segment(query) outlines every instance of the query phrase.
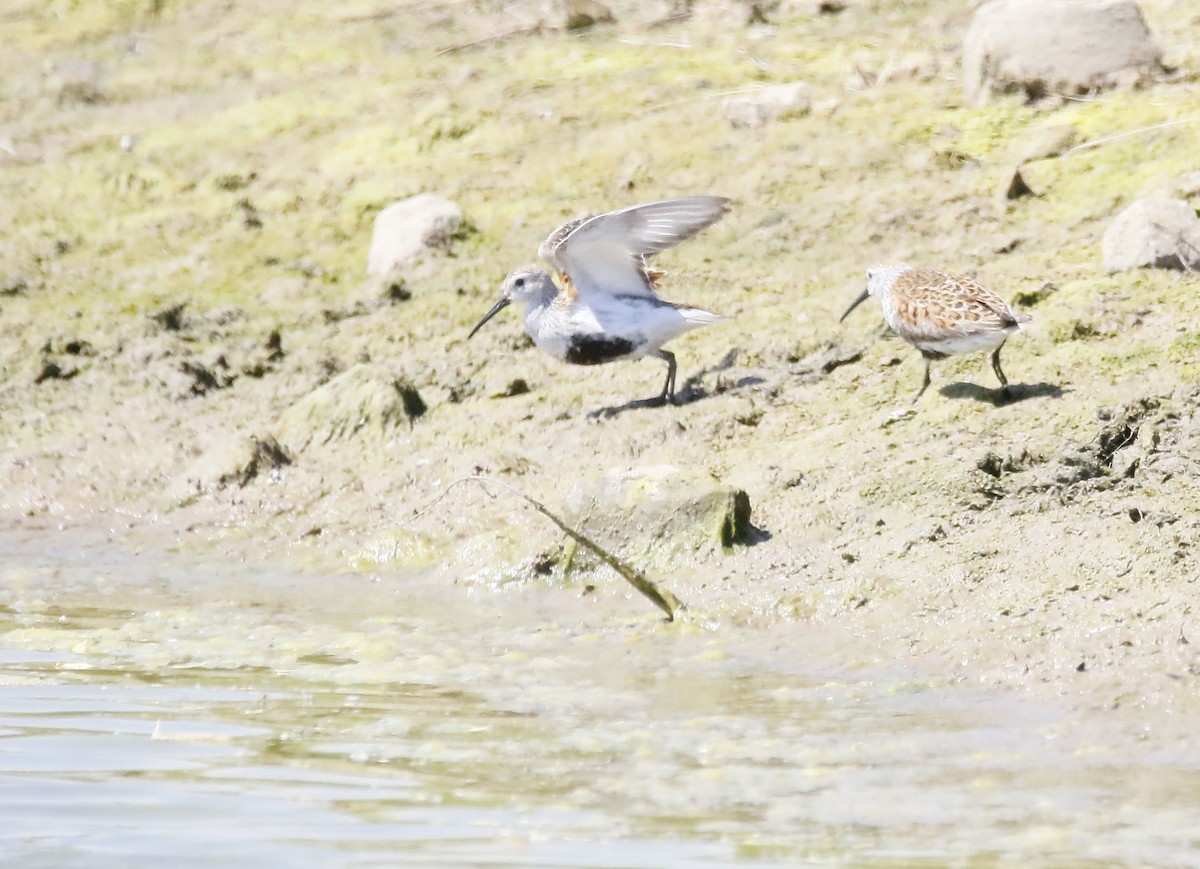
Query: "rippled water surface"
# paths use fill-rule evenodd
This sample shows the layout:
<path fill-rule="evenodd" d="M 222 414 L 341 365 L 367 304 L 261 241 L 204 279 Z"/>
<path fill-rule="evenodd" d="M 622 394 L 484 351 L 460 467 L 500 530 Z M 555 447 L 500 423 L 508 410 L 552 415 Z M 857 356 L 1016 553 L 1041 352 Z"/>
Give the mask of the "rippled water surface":
<path fill-rule="evenodd" d="M 598 867 L 713 867 L 735 865 L 1194 865 L 1200 862 L 1200 757 L 1141 754 L 1030 700 L 873 672 L 830 672 L 807 625 L 764 629 L 662 624 L 641 600 L 592 601 L 552 586 L 510 591 L 437 587 L 416 578 L 287 576 L 164 553 L 136 553 L 49 533 L 0 539 L 0 864 L 36 867 L 163 865 Z"/>

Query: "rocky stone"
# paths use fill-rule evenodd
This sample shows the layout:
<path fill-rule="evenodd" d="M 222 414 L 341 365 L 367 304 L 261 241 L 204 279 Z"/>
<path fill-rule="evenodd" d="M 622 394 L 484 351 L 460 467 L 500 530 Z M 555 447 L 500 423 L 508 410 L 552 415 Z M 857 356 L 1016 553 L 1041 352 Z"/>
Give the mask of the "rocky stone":
<path fill-rule="evenodd" d="M 732 27 L 743 27 L 748 25 L 768 23 L 768 15 L 774 12 L 779 0 L 692 0 L 688 5 L 692 16 L 704 25 Z"/>
<path fill-rule="evenodd" d="M 364 543 L 347 551 L 348 560 L 352 569 L 363 569 L 386 564 L 392 568 L 425 568 L 433 566 L 446 556 L 425 535 L 407 528 L 398 527 L 379 532 Z"/>
<path fill-rule="evenodd" d="M 940 71 L 941 66 L 937 55 L 931 52 L 917 52 L 903 55 L 898 58 L 892 59 L 879 71 L 875 83 L 878 87 L 892 81 L 914 80 L 919 81 L 929 81 L 936 77 Z"/>
<path fill-rule="evenodd" d="M 17 275 L 10 275 L 6 276 L 0 275 L 0 297 L 13 297 L 25 294 L 29 290 L 29 285 L 27 281 L 24 277 Z"/>
<path fill-rule="evenodd" d="M 596 0 L 543 0 L 540 20 L 547 27 L 569 31 L 580 30 L 602 23 L 610 23 L 616 20 L 614 14 L 610 7 Z"/>
<path fill-rule="evenodd" d="M 745 491 L 723 483 L 706 473 L 690 471 L 671 464 L 612 471 L 580 483 L 568 497 L 566 513 L 569 522 L 600 545 L 628 557 L 638 558 L 641 563 L 665 563 L 678 554 L 709 548 L 726 547 L 748 541 L 752 534 L 750 501 Z"/>
<path fill-rule="evenodd" d="M 643 0 L 638 6 L 655 8 L 661 12 L 651 20 L 664 21 L 676 20 L 691 16 L 705 24 L 741 27 L 741 26 L 785 23 L 788 19 L 839 14 L 847 8 L 844 0 Z"/>
<path fill-rule="evenodd" d="M 260 437 L 237 434 L 219 439 L 199 456 L 183 473 L 175 489 L 176 501 L 186 500 L 201 492 L 236 485 L 242 488 L 255 478 L 272 470 L 292 464 L 292 457 L 270 434 Z"/>
<path fill-rule="evenodd" d="M 967 98 L 981 102 L 996 92 L 1023 92 L 1031 101 L 1053 93 L 1080 94 L 1126 82 L 1135 83 L 1161 72 L 1161 52 L 1151 35 L 1137 3 L 1132 0 L 992 0 L 977 9 L 964 41 L 963 76 Z"/>
<path fill-rule="evenodd" d="M 526 394 L 530 392 L 530 387 L 527 381 L 522 378 L 515 378 L 508 383 L 503 389 L 493 393 L 490 397 L 495 398 L 502 398 L 513 397 Z"/>
<path fill-rule="evenodd" d="M 48 84 L 60 105 L 81 104 L 95 104 L 103 101 L 105 97 L 101 84 L 102 75 L 100 68 L 95 62 L 84 59 L 74 59 L 60 62 L 54 66 L 49 75 Z"/>
<path fill-rule="evenodd" d="M 1044 282 L 1039 288 L 1019 291 L 1013 295 L 1013 303 L 1020 309 L 1036 307 L 1058 291 L 1058 286 L 1050 282 Z"/>
<path fill-rule="evenodd" d="M 231 368 L 224 354 L 216 353 L 205 359 L 195 358 L 188 358 L 181 361 L 179 369 L 189 382 L 187 387 L 179 397 L 201 397 L 213 391 L 229 388 L 235 381 L 238 376 Z"/>
<path fill-rule="evenodd" d="M 1034 128 L 1024 132 L 1015 138 L 1008 149 L 1010 162 L 1017 166 L 1030 162 L 1060 156 L 1079 142 L 1079 132 L 1074 126 L 1067 124 L 1056 124 Z"/>
<path fill-rule="evenodd" d="M 1037 195 L 1025 180 L 1019 169 L 1014 169 L 1011 176 L 1001 184 L 999 191 L 999 197 L 1008 200 L 1013 200 L 1024 197 Z"/>
<path fill-rule="evenodd" d="M 80 370 L 78 366 L 62 364 L 56 360 L 47 358 L 43 362 L 33 382 L 38 385 L 51 380 L 69 380 L 78 375 Z"/>
<path fill-rule="evenodd" d="M 1176 179 L 1174 185 L 1175 191 L 1179 197 L 1185 199 L 1200 198 L 1200 171 L 1183 174 Z"/>
<path fill-rule="evenodd" d="M 425 193 L 396 202 L 384 209 L 376 218 L 368 257 L 368 274 L 385 275 L 431 248 L 448 245 L 462 224 L 462 212 L 457 204 L 434 194 Z"/>
<path fill-rule="evenodd" d="M 1043 463 L 1042 458 L 1025 455 L 1013 461 L 1011 472 L 1019 473 L 1029 470 L 1017 492 L 1055 493 L 1064 503 L 1076 495 L 1073 491 L 1078 484 L 1087 483 L 1091 490 L 1109 488 L 1137 473 L 1142 457 L 1155 448 L 1156 436 L 1154 432 L 1160 401 L 1154 397 L 1145 397 L 1120 407 L 1102 409 L 1096 414 L 1100 424 L 1098 432 L 1086 441 L 1066 444 L 1058 454 Z M 986 459 L 977 466 L 986 472 L 992 473 L 985 465 Z M 1140 440 L 1147 449 L 1137 449 Z M 1000 467 L 1001 472 L 1010 472 L 1008 467 Z"/>
<path fill-rule="evenodd" d="M 818 380 L 840 367 L 857 362 L 862 359 L 863 351 L 862 347 L 843 344 L 828 340 L 798 359 L 798 364 L 794 370 L 805 382 Z"/>
<path fill-rule="evenodd" d="M 162 329 L 171 332 L 177 332 L 185 330 L 190 324 L 185 314 L 188 302 L 177 302 L 149 314 L 148 318 Z"/>
<path fill-rule="evenodd" d="M 806 114 L 812 109 L 811 89 L 805 82 L 792 82 L 768 87 L 756 92 L 728 98 L 723 103 L 727 117 L 733 127 L 760 127 L 771 121 Z"/>
<path fill-rule="evenodd" d="M 1174 199 L 1195 199 L 1200 198 L 1200 172 L 1191 172 L 1176 176 L 1157 176 L 1144 184 L 1139 191 L 1139 198 L 1164 197 Z M 2 285 L 0 285 L 0 294 L 3 294 Z"/>
<path fill-rule="evenodd" d="M 1187 201 L 1165 198 L 1149 198 L 1136 201 L 1117 216 L 1104 233 L 1102 247 L 1104 266 L 1109 273 L 1144 267 L 1182 269 L 1190 271 L 1200 269 L 1200 221 L 1194 208 Z"/>
<path fill-rule="evenodd" d="M 427 411 L 427 406 L 415 386 L 403 378 L 398 378 L 367 364 L 359 364 L 338 375 L 299 400 L 282 414 L 279 427 L 279 440 L 293 451 L 301 451 L 313 442 L 322 443 L 355 437 L 361 433 L 387 434 L 402 423 L 410 424 Z"/>

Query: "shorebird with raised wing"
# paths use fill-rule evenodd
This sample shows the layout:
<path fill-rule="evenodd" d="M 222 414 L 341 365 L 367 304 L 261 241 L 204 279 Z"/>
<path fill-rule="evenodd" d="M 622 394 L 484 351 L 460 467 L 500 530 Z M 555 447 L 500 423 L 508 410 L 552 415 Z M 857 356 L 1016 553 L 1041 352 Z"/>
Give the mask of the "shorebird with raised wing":
<path fill-rule="evenodd" d="M 661 346 L 687 331 L 725 319 L 710 311 L 661 299 L 656 292 L 662 272 L 648 267 L 648 258 L 676 245 L 719 220 L 729 210 L 730 200 L 714 196 L 697 196 L 642 204 L 603 214 L 571 220 L 554 231 L 538 249 L 539 256 L 548 261 L 558 274 L 559 286 L 548 273 L 533 266 L 520 267 L 504 280 L 501 298 L 471 331 L 469 338 L 502 309 L 514 302 L 523 303 L 525 330 L 543 352 L 571 364 L 592 365 L 641 356 L 654 356 L 668 363 L 667 377 L 660 395 L 632 405 L 653 407 L 674 401 L 677 366 L 675 356 Z"/>

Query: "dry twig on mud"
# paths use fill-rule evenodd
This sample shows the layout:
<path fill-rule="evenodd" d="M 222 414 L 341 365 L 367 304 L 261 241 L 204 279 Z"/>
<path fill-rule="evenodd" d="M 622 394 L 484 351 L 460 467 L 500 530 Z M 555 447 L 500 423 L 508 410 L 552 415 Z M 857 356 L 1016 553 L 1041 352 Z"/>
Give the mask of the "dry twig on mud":
<path fill-rule="evenodd" d="M 1062 159 L 1076 152 L 1146 132 L 1173 126 L 1195 122 L 1200 120 L 1200 115 L 1186 118 L 1172 120 L 1127 131 L 1087 141 L 1074 146 L 1062 153 L 1058 159 Z"/>
<path fill-rule="evenodd" d="M 506 41 L 520 36 L 540 34 L 542 27 L 540 23 L 535 24 L 490 34 L 485 36 L 444 47 L 436 51 L 434 55 L 452 54 Z"/>

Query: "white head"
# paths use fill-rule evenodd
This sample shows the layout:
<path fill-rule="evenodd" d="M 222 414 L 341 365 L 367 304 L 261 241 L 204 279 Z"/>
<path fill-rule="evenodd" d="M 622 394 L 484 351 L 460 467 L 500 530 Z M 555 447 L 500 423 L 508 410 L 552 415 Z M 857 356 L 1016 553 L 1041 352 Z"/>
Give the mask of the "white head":
<path fill-rule="evenodd" d="M 867 287 L 853 302 L 842 316 L 841 320 L 845 319 L 855 308 L 870 296 L 880 299 L 886 302 L 890 295 L 891 290 L 897 279 L 905 273 L 912 270 L 911 266 L 901 263 L 871 266 L 867 271 Z"/>
<path fill-rule="evenodd" d="M 502 286 L 502 297 L 476 325 L 469 334 L 468 338 L 474 335 L 485 323 L 511 303 L 518 302 L 524 305 L 527 311 L 531 307 L 547 304 L 557 293 L 557 288 L 548 273 L 533 266 L 524 266 L 511 273 L 505 280 Z"/>

